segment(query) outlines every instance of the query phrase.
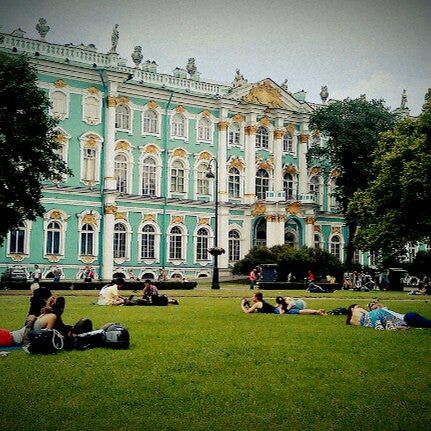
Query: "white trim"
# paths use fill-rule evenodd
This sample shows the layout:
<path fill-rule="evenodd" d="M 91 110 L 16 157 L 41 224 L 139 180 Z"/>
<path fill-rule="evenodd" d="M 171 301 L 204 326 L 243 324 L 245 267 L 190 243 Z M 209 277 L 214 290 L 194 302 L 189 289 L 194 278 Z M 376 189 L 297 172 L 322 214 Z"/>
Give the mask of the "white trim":
<path fill-rule="evenodd" d="M 168 115 L 169 117 L 169 135 L 171 140 L 182 140 L 188 143 L 189 139 L 189 126 L 190 114 L 189 114 L 186 109 L 185 111 L 180 113 L 176 112 L 176 109 L 172 109 L 174 110 L 169 111 Z M 178 114 L 183 116 L 185 121 L 184 122 L 184 132 L 185 136 L 181 136 L 173 135 L 172 132 L 173 117 Z"/>
<path fill-rule="evenodd" d="M 101 123 L 102 121 L 102 97 L 100 92 L 96 93 L 98 94 L 94 94 L 86 93 L 82 95 L 82 121 L 90 125 L 97 125 Z M 91 98 L 93 98 L 98 102 L 98 106 L 97 110 L 98 112 L 98 116 L 99 117 L 95 118 L 88 117 L 87 112 L 88 109 L 86 101 Z"/>
<path fill-rule="evenodd" d="M 115 146 L 119 141 L 127 142 L 129 145 L 128 150 L 115 150 L 114 157 L 114 178 L 115 176 L 115 166 L 116 160 L 115 160 L 118 155 L 123 155 L 126 157 L 127 169 L 127 186 L 125 192 L 116 191 L 121 194 L 132 194 L 133 178 L 133 169 L 134 163 L 133 159 L 132 146 L 129 142 L 123 139 L 120 139 L 115 142 Z M 116 188 L 117 186 L 117 178 L 115 178 L 116 182 Z"/>
<path fill-rule="evenodd" d="M 148 105 L 145 105 L 141 113 L 141 134 L 144 136 L 153 136 L 161 139 L 162 119 L 162 117 L 164 112 L 158 105 L 156 108 L 152 109 L 149 108 Z M 157 132 L 155 133 L 145 132 L 144 129 L 144 115 L 149 111 L 154 111 L 157 115 Z"/>
<path fill-rule="evenodd" d="M 188 158 L 175 156 L 171 156 L 168 161 L 168 179 L 167 177 L 168 185 L 167 183 L 168 189 L 168 197 L 172 197 L 172 195 L 179 195 L 183 197 L 183 198 L 187 198 L 189 190 L 189 179 L 190 167 Z M 172 166 L 175 161 L 179 161 L 183 164 L 184 168 L 184 192 L 176 192 L 178 191 L 172 192 L 171 189 L 171 176 Z M 172 154 L 174 150 L 173 149 Z"/>
<path fill-rule="evenodd" d="M 100 182 L 100 166 L 101 150 L 101 146 L 103 139 L 99 134 L 92 132 L 86 132 L 79 137 L 80 145 L 80 182 L 86 184 L 93 181 L 84 177 L 84 152 L 86 148 L 86 139 L 90 136 L 96 136 L 96 148 L 94 148 L 96 152 L 95 163 L 95 170 L 94 183 L 97 184 Z"/>
<path fill-rule="evenodd" d="M 43 255 L 44 258 L 50 258 L 50 256 L 55 256 L 61 259 L 65 257 L 65 250 L 66 236 L 68 220 L 70 216 L 62 210 L 58 209 L 51 209 L 43 216 L 44 220 L 43 227 L 44 232 Z M 47 253 L 48 229 L 47 231 L 48 225 L 52 222 L 58 222 L 60 226 L 59 251 L 57 254 L 51 253 Z M 52 218 L 53 212 L 59 212 L 61 216 L 60 220 L 57 218 Z"/>
<path fill-rule="evenodd" d="M 212 115 L 206 116 L 205 116 L 201 113 L 196 117 L 195 126 L 196 140 L 197 144 L 203 143 L 204 144 L 214 145 L 215 137 L 214 138 L 215 126 L 214 128 L 215 121 L 214 117 Z M 203 120 L 207 120 L 209 123 L 209 131 L 210 139 L 206 140 L 208 139 L 199 138 L 199 123 Z"/>
<path fill-rule="evenodd" d="M 117 265 L 121 264 L 127 261 L 130 261 L 131 255 L 131 242 L 132 230 L 129 222 L 125 220 L 121 219 L 122 220 L 115 220 L 113 226 L 113 242 L 112 246 L 114 246 L 115 226 L 118 223 L 123 224 L 126 228 L 125 234 L 126 236 L 125 253 L 125 257 L 114 258 L 114 263 Z"/>
<path fill-rule="evenodd" d="M 89 263 L 84 260 L 89 257 L 97 259 L 99 255 L 99 242 L 100 224 L 101 216 L 98 211 L 90 210 L 83 210 L 81 213 L 77 214 L 78 220 L 78 249 L 77 251 L 78 259 L 87 264 Z M 84 224 L 89 224 L 93 227 L 94 231 L 93 242 L 93 255 L 85 255 L 81 254 L 81 240 L 82 228 Z M 83 220 L 86 215 L 92 215 L 95 219 L 95 223 L 84 222 Z"/>
<path fill-rule="evenodd" d="M 24 241 L 23 248 L 24 248 L 22 253 L 18 252 L 11 253 L 10 251 L 11 231 L 20 229 L 17 227 L 7 232 L 6 247 L 6 255 L 9 259 L 15 256 L 20 255 L 24 256 L 24 259 L 29 256 L 30 252 L 30 238 L 32 227 L 32 221 L 28 220 L 23 220 L 22 222 L 24 225 Z"/>
<path fill-rule="evenodd" d="M 133 134 L 133 127 L 134 111 L 130 105 L 128 104 L 122 104 L 120 105 L 116 105 L 115 108 L 115 116 L 114 120 L 115 124 L 115 131 L 118 132 L 125 132 L 131 135 Z M 127 107 L 129 110 L 129 126 L 131 126 L 127 129 L 125 129 L 117 127 L 117 108 L 119 108 L 120 107 Z"/>
<path fill-rule="evenodd" d="M 198 156 L 195 163 L 194 170 L 194 188 L 193 193 L 194 199 L 198 200 L 200 198 L 207 198 L 207 200 L 212 201 L 213 199 L 214 191 L 214 187 L 213 183 L 210 178 L 207 178 L 208 184 L 208 188 L 209 194 L 199 194 L 198 191 L 198 170 L 201 165 L 206 165 L 206 166 L 208 170 L 209 165 L 209 161 L 207 160 L 199 160 L 199 156 Z"/>
<path fill-rule="evenodd" d="M 166 238 L 167 244 L 167 260 L 175 265 L 178 265 L 185 262 L 187 259 L 187 253 L 188 233 L 187 228 L 184 224 L 177 223 L 168 225 Z M 181 234 L 182 239 L 181 258 L 179 259 L 170 259 L 170 245 L 171 231 L 174 227 L 178 227 L 181 229 L 182 235 Z"/>
<path fill-rule="evenodd" d="M 194 264 L 198 264 L 204 266 L 210 264 L 213 259 L 209 252 L 207 254 L 207 259 L 203 260 L 198 260 L 197 257 L 197 232 L 202 228 L 207 230 L 208 234 L 207 239 L 208 237 L 208 249 L 211 248 L 214 240 L 214 233 L 210 225 L 196 225 L 196 226 L 193 233 L 193 262 Z"/>
<path fill-rule="evenodd" d="M 152 158 L 155 162 L 155 171 L 156 169 L 155 176 L 155 196 L 157 197 L 161 196 L 161 182 L 162 164 L 162 160 L 159 153 L 153 154 L 145 152 L 145 147 L 141 148 L 141 152 L 139 160 L 139 178 L 138 193 L 136 194 L 143 196 L 148 196 L 142 194 L 143 169 L 144 160 L 148 158 Z M 147 144 L 150 145 L 156 145 L 154 144 Z M 169 188 L 169 183 L 168 186 Z"/>
<path fill-rule="evenodd" d="M 56 87 L 52 84 L 49 89 L 49 99 L 52 105 L 54 103 L 53 102 L 52 98 L 54 93 L 60 93 L 64 95 L 66 99 L 66 112 L 64 113 L 56 113 L 54 112 L 52 107 L 49 108 L 49 111 L 50 115 L 59 120 L 64 120 L 69 118 L 70 108 L 70 97 L 69 90 L 65 88 L 67 87 L 62 88 L 58 88 Z"/>
<path fill-rule="evenodd" d="M 138 245 L 138 261 L 147 264 L 153 264 L 160 261 L 160 245 L 161 233 L 159 225 L 155 222 L 149 221 L 141 221 L 138 227 L 138 233 L 137 237 Z M 155 238 L 154 247 L 154 259 L 142 258 L 142 229 L 147 225 L 151 225 L 154 229 L 154 234 Z"/>

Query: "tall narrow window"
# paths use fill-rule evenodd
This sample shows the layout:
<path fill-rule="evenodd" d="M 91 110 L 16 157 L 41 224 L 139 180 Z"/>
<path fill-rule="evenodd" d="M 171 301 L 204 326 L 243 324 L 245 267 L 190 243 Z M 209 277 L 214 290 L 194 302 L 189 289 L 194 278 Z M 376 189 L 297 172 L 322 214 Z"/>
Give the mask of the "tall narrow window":
<path fill-rule="evenodd" d="M 240 126 L 236 123 L 234 123 L 230 125 L 229 130 L 229 145 L 239 146 L 240 144 Z"/>
<path fill-rule="evenodd" d="M 331 209 L 337 209 L 339 206 L 334 191 L 335 193 L 336 185 L 336 179 L 334 178 L 333 177 L 330 181 L 329 185 L 329 189 L 330 197 L 329 195 L 330 201 L 330 205 Z"/>
<path fill-rule="evenodd" d="M 198 140 L 211 141 L 211 124 L 210 120 L 206 118 L 203 118 L 199 120 L 198 127 Z"/>
<path fill-rule="evenodd" d="M 183 247 L 183 238 L 181 229 L 177 226 L 175 226 L 171 229 L 170 234 L 170 246 L 169 255 L 170 259 L 177 260 L 182 259 Z"/>
<path fill-rule="evenodd" d="M 83 180 L 90 181 L 96 181 L 96 162 L 97 150 L 93 148 L 83 148 Z"/>
<path fill-rule="evenodd" d="M 228 242 L 229 254 L 228 252 L 229 260 L 232 262 L 240 260 L 240 235 L 238 231 L 236 230 L 230 230 L 228 236 Z"/>
<path fill-rule="evenodd" d="M 129 107 L 125 105 L 118 105 L 116 108 L 116 115 L 115 119 L 116 127 L 117 129 L 126 130 L 130 130 L 131 122 L 131 112 Z"/>
<path fill-rule="evenodd" d="M 261 126 L 257 129 L 256 136 L 256 148 L 266 148 L 266 150 L 269 146 L 269 136 L 268 129 L 265 127 Z"/>
<path fill-rule="evenodd" d="M 178 193 L 184 193 L 185 191 L 185 172 L 184 165 L 181 161 L 177 160 L 172 163 L 171 174 L 171 192 Z"/>
<path fill-rule="evenodd" d="M 116 184 L 116 188 L 119 193 L 128 193 L 128 164 L 127 157 L 123 154 L 119 154 L 115 156 L 115 172 Z"/>
<path fill-rule="evenodd" d="M 142 195 L 147 196 L 156 196 L 156 162 L 152 157 L 148 157 L 143 160 L 142 167 Z"/>
<path fill-rule="evenodd" d="M 314 247 L 317 249 L 322 249 L 321 236 L 319 234 L 315 234 L 314 237 Z"/>
<path fill-rule="evenodd" d="M 320 184 L 319 177 L 316 175 L 315 175 L 311 177 L 309 184 L 309 190 L 310 194 L 314 195 L 316 200 L 316 202 L 318 202 L 320 197 Z"/>
<path fill-rule="evenodd" d="M 142 228 L 141 243 L 141 259 L 155 259 L 155 228 L 150 225 L 146 225 Z"/>
<path fill-rule="evenodd" d="M 125 226 L 121 223 L 116 223 L 114 226 L 114 239 L 113 243 L 114 249 L 114 258 L 126 258 L 126 249 L 127 231 Z"/>
<path fill-rule="evenodd" d="M 269 175 L 267 171 L 263 169 L 259 169 L 256 174 L 256 195 L 259 200 L 264 200 L 266 197 L 266 192 L 269 191 Z"/>
<path fill-rule="evenodd" d="M 175 114 L 172 118 L 171 134 L 176 137 L 185 137 L 186 135 L 186 129 L 185 125 L 186 120 L 183 114 Z"/>
<path fill-rule="evenodd" d="M 208 230 L 204 228 L 200 228 L 197 232 L 196 249 L 196 259 L 199 260 L 208 260 L 209 233 Z"/>
<path fill-rule="evenodd" d="M 60 254 L 61 229 L 60 223 L 52 221 L 48 224 L 47 229 L 46 254 L 52 254 L 50 255 Z"/>
<path fill-rule="evenodd" d="M 23 222 L 20 222 L 17 228 L 13 230 L 10 232 L 9 253 L 24 253 L 25 251 L 25 239 L 26 231 L 25 226 Z"/>
<path fill-rule="evenodd" d="M 255 228 L 255 238 L 254 245 L 259 246 L 266 246 L 267 232 L 267 224 L 266 219 L 262 217 L 257 223 L 256 227 Z"/>
<path fill-rule="evenodd" d="M 289 133 L 285 133 L 283 137 L 283 152 L 286 153 L 292 154 L 293 152 L 293 144 L 292 135 Z"/>
<path fill-rule="evenodd" d="M 86 97 L 84 100 L 84 120 L 91 124 L 95 124 L 99 122 L 100 120 L 100 104 L 99 99 L 98 99 L 94 97 Z"/>
<path fill-rule="evenodd" d="M 94 239 L 94 229 L 91 225 L 87 223 L 82 226 L 81 233 L 81 239 L 80 243 L 81 245 L 80 254 L 83 255 L 93 255 Z"/>
<path fill-rule="evenodd" d="M 283 178 L 283 182 L 285 194 L 286 196 L 286 200 L 289 200 L 294 198 L 294 183 L 292 175 L 288 173 L 285 173 Z"/>
<path fill-rule="evenodd" d="M 238 169 L 236 168 L 231 168 L 229 171 L 228 187 L 229 189 L 229 197 L 234 198 L 239 198 L 240 196 L 240 173 Z"/>
<path fill-rule="evenodd" d="M 210 193 L 209 180 L 206 176 L 208 171 L 208 165 L 204 163 L 202 163 L 198 166 L 197 173 L 197 194 L 202 195 L 209 195 Z"/>
<path fill-rule="evenodd" d="M 295 247 L 296 243 L 296 237 L 294 233 L 288 230 L 286 230 L 285 233 L 285 244 L 292 247 Z"/>
<path fill-rule="evenodd" d="M 143 118 L 143 132 L 146 133 L 151 133 L 155 134 L 158 133 L 158 113 L 153 110 L 149 110 L 144 113 Z"/>
<path fill-rule="evenodd" d="M 67 95 L 60 91 L 55 91 L 51 93 L 51 95 L 52 111 L 55 116 L 64 117 L 67 115 Z"/>
<path fill-rule="evenodd" d="M 333 236 L 330 243 L 330 253 L 337 257 L 337 258 L 341 260 L 341 241 L 339 236 Z"/>

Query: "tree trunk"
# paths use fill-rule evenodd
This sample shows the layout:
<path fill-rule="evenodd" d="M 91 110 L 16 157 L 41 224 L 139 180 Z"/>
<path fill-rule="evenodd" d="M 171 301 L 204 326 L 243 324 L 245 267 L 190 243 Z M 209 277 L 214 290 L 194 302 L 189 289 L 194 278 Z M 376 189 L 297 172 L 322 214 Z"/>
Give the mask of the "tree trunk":
<path fill-rule="evenodd" d="M 348 239 L 346 247 L 346 253 L 345 264 L 347 268 L 350 268 L 352 264 L 353 257 L 355 249 L 354 250 L 353 239 L 354 237 L 357 229 L 357 225 L 356 223 L 350 222 L 351 223 L 347 223 L 348 231 Z"/>

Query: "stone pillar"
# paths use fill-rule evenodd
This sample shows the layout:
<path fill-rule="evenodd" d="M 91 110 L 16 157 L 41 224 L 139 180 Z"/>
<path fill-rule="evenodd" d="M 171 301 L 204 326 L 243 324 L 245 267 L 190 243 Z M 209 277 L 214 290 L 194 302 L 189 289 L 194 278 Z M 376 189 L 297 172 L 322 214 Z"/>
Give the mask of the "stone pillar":
<path fill-rule="evenodd" d="M 244 214 L 243 229 L 243 236 L 241 239 L 241 258 L 242 258 L 248 253 L 252 246 L 252 222 L 253 218 L 250 212 L 246 211 Z"/>
<path fill-rule="evenodd" d="M 255 183 L 256 171 L 255 162 L 256 158 L 255 137 L 257 128 L 255 124 L 250 124 L 245 127 L 245 177 L 244 198 L 244 202 L 250 204 L 255 201 Z"/>
<path fill-rule="evenodd" d="M 299 194 L 308 194 L 309 190 L 308 179 L 307 158 L 306 160 L 308 142 L 309 136 L 304 130 L 299 136 L 299 152 L 298 156 L 299 166 L 299 173 L 298 177 L 299 185 Z"/>
<path fill-rule="evenodd" d="M 283 152 L 282 145 L 282 140 L 284 133 L 282 130 L 274 130 L 274 143 L 273 147 L 274 163 L 274 172 L 273 170 L 274 178 L 274 185 L 273 189 L 275 193 L 283 191 L 283 184 L 282 161 L 282 156 Z"/>
<path fill-rule="evenodd" d="M 103 233 L 103 244 L 102 267 L 102 278 L 105 280 L 111 280 L 113 275 L 113 235 L 115 220 L 115 213 L 117 212 L 117 208 L 115 205 L 115 195 L 107 195 L 105 198 L 104 216 Z"/>
<path fill-rule="evenodd" d="M 104 170 L 104 188 L 108 191 L 116 189 L 116 182 L 114 176 L 115 141 L 115 111 L 117 91 L 117 84 L 111 82 L 107 99 L 107 102 L 105 128 L 104 157 L 105 157 Z"/>
<path fill-rule="evenodd" d="M 266 217 L 267 225 L 267 247 L 271 247 L 277 245 L 284 245 L 284 226 L 285 218 L 284 214 L 280 214 L 278 211 L 274 214 L 271 214 Z"/>
<path fill-rule="evenodd" d="M 227 269 L 229 260 L 228 251 L 228 236 L 229 214 L 229 208 L 221 205 L 219 207 L 219 226 L 218 224 L 219 231 L 218 240 L 219 246 L 225 250 L 225 253 L 219 256 L 218 263 L 221 270 Z"/>
<path fill-rule="evenodd" d="M 312 216 L 306 216 L 305 219 L 305 245 L 308 247 L 314 248 L 314 226 L 316 219 Z"/>
<path fill-rule="evenodd" d="M 218 137 L 218 152 L 217 157 L 219 169 L 218 173 L 219 185 L 219 189 L 218 193 L 220 202 L 228 202 L 228 182 L 226 162 L 227 160 L 227 148 L 228 126 L 228 122 L 224 120 L 220 120 L 218 124 L 218 128 L 219 132 Z"/>

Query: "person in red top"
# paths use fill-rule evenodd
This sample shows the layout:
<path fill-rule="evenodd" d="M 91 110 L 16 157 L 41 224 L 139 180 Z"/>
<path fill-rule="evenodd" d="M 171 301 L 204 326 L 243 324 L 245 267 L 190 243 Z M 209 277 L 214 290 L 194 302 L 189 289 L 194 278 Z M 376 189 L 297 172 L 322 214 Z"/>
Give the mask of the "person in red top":
<path fill-rule="evenodd" d="M 312 274 L 311 270 L 308 271 L 308 275 L 307 279 L 309 283 L 312 282 L 314 282 L 315 278 L 313 272 Z"/>
<path fill-rule="evenodd" d="M 250 286 L 250 290 L 253 290 L 257 279 L 257 275 L 255 267 L 250 273 L 249 276 Z"/>

